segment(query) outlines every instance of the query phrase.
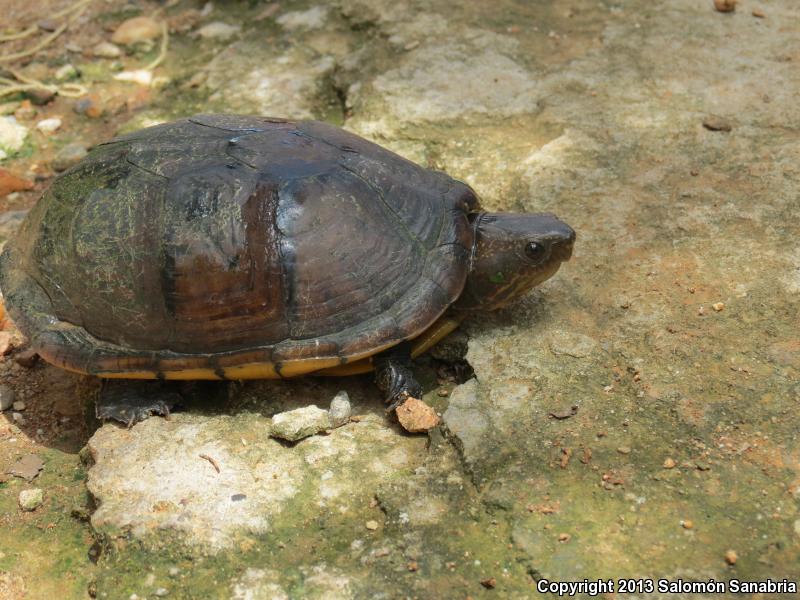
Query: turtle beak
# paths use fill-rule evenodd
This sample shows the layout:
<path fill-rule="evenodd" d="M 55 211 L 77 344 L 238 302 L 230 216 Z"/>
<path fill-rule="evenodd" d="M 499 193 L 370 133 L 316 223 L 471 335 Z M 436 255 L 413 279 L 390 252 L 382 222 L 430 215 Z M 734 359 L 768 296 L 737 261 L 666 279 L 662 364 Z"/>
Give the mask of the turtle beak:
<path fill-rule="evenodd" d="M 559 257 L 563 261 L 567 261 L 571 259 L 574 244 L 576 237 L 576 233 L 570 226 L 562 222 L 560 223 L 559 240 L 555 243 L 554 247 Z"/>

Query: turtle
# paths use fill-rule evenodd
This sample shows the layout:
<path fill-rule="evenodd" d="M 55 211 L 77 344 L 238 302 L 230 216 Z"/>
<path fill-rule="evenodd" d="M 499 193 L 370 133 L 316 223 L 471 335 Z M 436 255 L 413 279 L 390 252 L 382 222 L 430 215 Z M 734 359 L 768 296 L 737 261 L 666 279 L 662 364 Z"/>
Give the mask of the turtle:
<path fill-rule="evenodd" d="M 576 232 L 552 214 L 487 212 L 470 186 L 436 170 L 427 169 L 357 135 L 325 122 L 224 114 L 203 114 L 131 132 L 94 147 L 80 162 L 54 179 L 0 256 L 0 284 L 8 311 L 35 351 L 52 365 L 106 380 L 154 380 L 142 384 L 166 391 L 171 380 L 236 380 L 375 372 L 375 380 L 390 411 L 422 391 L 411 369 L 411 361 L 451 332 L 466 316 L 503 307 L 553 275 L 571 256 Z M 166 415 L 175 400 L 173 393 L 104 384 L 97 402 L 97 416 L 132 423 L 157 413 Z"/>

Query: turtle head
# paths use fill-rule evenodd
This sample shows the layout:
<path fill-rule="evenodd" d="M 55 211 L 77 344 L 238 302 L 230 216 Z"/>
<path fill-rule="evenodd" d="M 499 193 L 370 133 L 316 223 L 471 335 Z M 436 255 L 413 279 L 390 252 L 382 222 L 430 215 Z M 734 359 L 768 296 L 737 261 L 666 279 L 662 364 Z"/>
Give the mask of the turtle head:
<path fill-rule="evenodd" d="M 573 229 L 550 213 L 477 213 L 470 216 L 474 232 L 474 238 L 470 270 L 464 290 L 455 307 L 461 309 L 495 310 L 502 307 L 521 297 L 529 290 L 554 275 L 562 263 L 571 257 L 575 234 Z"/>

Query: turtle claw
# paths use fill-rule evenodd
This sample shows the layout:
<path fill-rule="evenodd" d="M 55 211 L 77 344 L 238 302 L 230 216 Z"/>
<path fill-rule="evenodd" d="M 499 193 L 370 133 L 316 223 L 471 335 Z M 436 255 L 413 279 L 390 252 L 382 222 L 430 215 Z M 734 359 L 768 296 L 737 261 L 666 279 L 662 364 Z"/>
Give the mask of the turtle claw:
<path fill-rule="evenodd" d="M 96 417 L 104 421 L 110 419 L 120 422 L 130 429 L 134 425 L 154 415 L 162 415 L 168 420 L 172 409 L 175 405 L 179 404 L 182 398 L 177 392 L 172 392 L 158 384 L 146 384 L 127 382 L 120 382 L 110 383 L 106 382 L 101 390 L 100 395 L 96 402 Z"/>

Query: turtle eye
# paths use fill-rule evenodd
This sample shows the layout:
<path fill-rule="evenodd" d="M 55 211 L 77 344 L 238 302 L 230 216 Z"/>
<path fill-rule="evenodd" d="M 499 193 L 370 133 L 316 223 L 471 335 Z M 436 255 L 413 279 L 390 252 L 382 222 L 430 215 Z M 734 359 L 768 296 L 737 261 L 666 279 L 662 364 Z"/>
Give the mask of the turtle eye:
<path fill-rule="evenodd" d="M 531 241 L 526 244 L 525 249 L 525 253 L 528 258 L 533 261 L 537 262 L 543 259 L 546 253 L 546 247 L 542 244 L 535 242 Z"/>

